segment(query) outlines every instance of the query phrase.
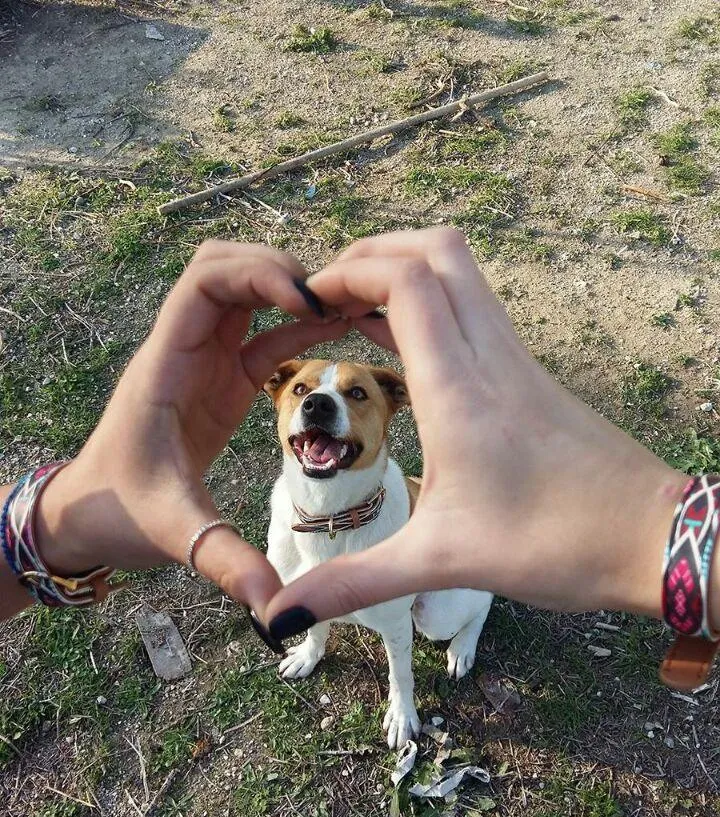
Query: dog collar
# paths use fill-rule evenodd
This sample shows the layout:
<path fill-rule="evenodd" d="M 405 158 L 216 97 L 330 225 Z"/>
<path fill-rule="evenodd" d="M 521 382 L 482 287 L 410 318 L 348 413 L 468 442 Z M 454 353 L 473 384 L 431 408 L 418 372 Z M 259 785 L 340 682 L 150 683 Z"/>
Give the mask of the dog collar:
<path fill-rule="evenodd" d="M 293 503 L 294 510 L 301 522 L 292 526 L 292 531 L 306 533 L 320 532 L 329 534 L 330 539 L 334 539 L 337 533 L 341 531 L 358 529 L 373 522 L 379 515 L 382 508 L 385 496 L 385 488 L 381 486 L 373 496 L 362 504 L 330 516 L 310 516 Z"/>

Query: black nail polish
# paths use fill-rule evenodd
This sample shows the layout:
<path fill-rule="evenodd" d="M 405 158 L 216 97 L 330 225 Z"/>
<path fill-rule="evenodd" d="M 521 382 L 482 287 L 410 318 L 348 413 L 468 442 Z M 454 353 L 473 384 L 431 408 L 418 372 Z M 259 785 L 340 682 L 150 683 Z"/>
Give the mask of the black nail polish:
<path fill-rule="evenodd" d="M 314 615 L 308 610 L 301 606 L 296 606 L 284 611 L 276 616 L 270 623 L 269 628 L 271 637 L 278 640 L 285 639 L 303 632 L 315 625 L 317 621 Z"/>
<path fill-rule="evenodd" d="M 375 309 L 370 312 L 362 316 L 363 318 L 376 319 L 384 319 L 388 316 L 377 309 Z"/>
<path fill-rule="evenodd" d="M 303 297 L 307 305 L 318 317 L 322 318 L 326 315 L 321 301 L 302 279 L 298 278 L 294 278 L 293 281 L 296 288 Z"/>
<path fill-rule="evenodd" d="M 285 654 L 286 650 L 284 646 L 279 639 L 274 638 L 268 631 L 251 608 L 246 607 L 246 611 L 250 620 L 252 626 L 256 633 L 269 649 L 280 655 Z"/>

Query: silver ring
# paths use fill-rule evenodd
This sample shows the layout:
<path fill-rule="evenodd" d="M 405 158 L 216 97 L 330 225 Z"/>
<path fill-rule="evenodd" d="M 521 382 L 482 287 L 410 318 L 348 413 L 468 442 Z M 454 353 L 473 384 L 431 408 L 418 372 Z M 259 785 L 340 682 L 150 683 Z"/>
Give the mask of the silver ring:
<path fill-rule="evenodd" d="M 231 521 L 219 518 L 214 520 L 204 523 L 193 535 L 189 541 L 186 552 L 186 557 L 185 562 L 190 571 L 197 572 L 197 569 L 194 563 L 194 552 L 198 543 L 203 536 L 212 529 L 223 526 L 225 526 L 237 531 L 236 527 Z"/>

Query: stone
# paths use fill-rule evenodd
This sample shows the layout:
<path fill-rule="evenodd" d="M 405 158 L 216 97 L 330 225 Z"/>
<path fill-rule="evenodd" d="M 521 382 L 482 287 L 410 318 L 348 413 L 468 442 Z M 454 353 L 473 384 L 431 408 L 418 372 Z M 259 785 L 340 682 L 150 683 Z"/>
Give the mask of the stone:
<path fill-rule="evenodd" d="M 177 680 L 189 674 L 192 668 L 190 658 L 179 631 L 167 613 L 163 612 L 156 612 L 144 605 L 135 615 L 135 621 L 149 656 L 155 674 L 163 680 L 170 681 Z"/>

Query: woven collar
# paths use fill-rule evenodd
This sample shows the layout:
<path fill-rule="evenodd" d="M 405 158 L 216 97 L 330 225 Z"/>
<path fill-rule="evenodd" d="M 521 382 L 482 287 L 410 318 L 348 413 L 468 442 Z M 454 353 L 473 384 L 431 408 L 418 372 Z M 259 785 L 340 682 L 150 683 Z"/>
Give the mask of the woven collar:
<path fill-rule="evenodd" d="M 332 540 L 339 531 L 355 530 L 371 523 L 378 517 L 382 508 L 385 496 L 385 488 L 381 486 L 372 497 L 360 505 L 330 516 L 310 516 L 297 506 L 292 505 L 301 523 L 292 525 L 292 531 L 306 533 L 322 532 L 327 533 Z"/>

